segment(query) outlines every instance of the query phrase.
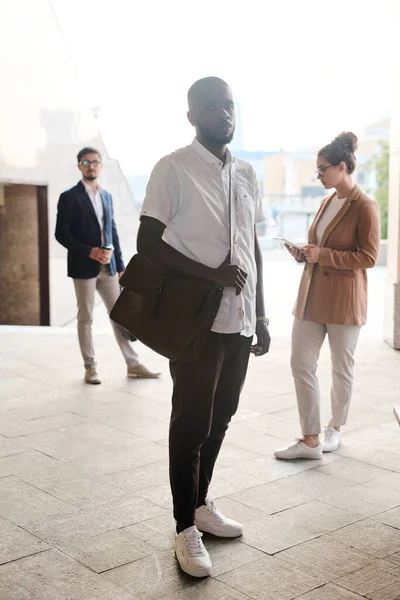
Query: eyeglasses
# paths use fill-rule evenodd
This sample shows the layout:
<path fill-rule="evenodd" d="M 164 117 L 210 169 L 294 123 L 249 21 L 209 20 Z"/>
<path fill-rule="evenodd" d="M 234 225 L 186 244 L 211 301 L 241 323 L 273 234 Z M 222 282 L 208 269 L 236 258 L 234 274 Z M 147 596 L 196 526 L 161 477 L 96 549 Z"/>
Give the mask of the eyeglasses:
<path fill-rule="evenodd" d="M 331 167 L 337 166 L 338 165 L 328 164 L 330 165 L 322 166 L 318 167 L 315 171 L 316 175 L 319 176 L 323 176 L 325 172 L 325 171 Z"/>
<path fill-rule="evenodd" d="M 84 167 L 88 167 L 92 165 L 95 167 L 96 167 L 102 164 L 101 161 L 97 160 L 90 161 L 85 159 L 85 160 L 80 161 L 79 164 L 80 165 Z"/>

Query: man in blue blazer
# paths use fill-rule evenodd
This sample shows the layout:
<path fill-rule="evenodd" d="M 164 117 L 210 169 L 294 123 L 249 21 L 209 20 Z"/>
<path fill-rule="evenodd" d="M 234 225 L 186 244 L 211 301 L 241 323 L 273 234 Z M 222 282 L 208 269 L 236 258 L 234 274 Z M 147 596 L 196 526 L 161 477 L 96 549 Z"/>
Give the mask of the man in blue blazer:
<path fill-rule="evenodd" d="M 78 167 L 82 174 L 82 180 L 74 187 L 62 193 L 59 199 L 55 236 L 59 243 L 68 249 L 68 276 L 73 278 L 78 307 L 78 337 L 85 368 L 85 382 L 92 384 L 100 384 L 101 380 L 96 369 L 92 330 L 92 323 L 96 289 L 109 312 L 119 296 L 119 278 L 125 269 L 113 212 L 112 196 L 100 187 L 97 181 L 102 168 L 102 159 L 99 151 L 90 147 L 84 147 L 78 154 Z M 129 335 L 123 328 L 112 322 L 115 336 L 127 364 L 127 376 L 134 378 L 157 378 L 160 373 L 153 373 L 140 363 L 137 355 L 130 343 Z"/>

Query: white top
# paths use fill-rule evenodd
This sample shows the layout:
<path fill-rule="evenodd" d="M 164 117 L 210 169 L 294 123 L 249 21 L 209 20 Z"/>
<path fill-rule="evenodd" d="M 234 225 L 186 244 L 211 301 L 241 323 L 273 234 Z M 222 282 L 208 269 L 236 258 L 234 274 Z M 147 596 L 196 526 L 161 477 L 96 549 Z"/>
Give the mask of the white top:
<path fill-rule="evenodd" d="M 83 179 L 82 182 L 89 197 L 91 201 L 99 223 L 101 231 L 101 235 L 102 243 L 104 243 L 104 210 L 102 201 L 100 193 L 101 192 L 101 188 L 98 184 L 95 193 L 92 189 Z"/>
<path fill-rule="evenodd" d="M 327 227 L 336 216 L 337 214 L 343 206 L 347 198 L 339 198 L 335 195 L 330 201 L 316 228 L 317 245 L 320 246 L 323 235 Z"/>
<path fill-rule="evenodd" d="M 248 337 L 254 334 L 256 321 L 255 306 L 257 276 L 255 258 L 255 224 L 264 221 L 261 199 L 255 173 L 251 165 L 240 159 L 232 158 L 228 150 L 225 165 L 195 139 L 191 144 L 161 159 L 154 168 L 148 183 L 141 215 L 155 218 L 166 225 L 163 240 L 186 256 L 211 268 L 216 268 L 224 262 L 230 250 L 229 207 L 229 187 L 231 160 L 236 162 L 237 194 L 234 239 L 230 263 L 238 265 L 247 272 L 248 278 L 240 295 L 236 297 L 235 288 L 224 288 L 220 307 L 211 331 L 222 333 L 239 333 Z"/>

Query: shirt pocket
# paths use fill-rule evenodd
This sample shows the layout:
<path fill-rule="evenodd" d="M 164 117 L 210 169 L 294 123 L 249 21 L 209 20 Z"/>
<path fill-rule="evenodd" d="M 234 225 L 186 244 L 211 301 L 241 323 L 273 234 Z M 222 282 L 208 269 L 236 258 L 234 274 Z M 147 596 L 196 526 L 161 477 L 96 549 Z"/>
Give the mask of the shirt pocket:
<path fill-rule="evenodd" d="M 244 189 L 238 187 L 237 195 L 236 208 L 236 219 L 238 227 L 247 229 L 250 225 L 254 225 L 255 219 L 255 203 L 254 196 Z"/>

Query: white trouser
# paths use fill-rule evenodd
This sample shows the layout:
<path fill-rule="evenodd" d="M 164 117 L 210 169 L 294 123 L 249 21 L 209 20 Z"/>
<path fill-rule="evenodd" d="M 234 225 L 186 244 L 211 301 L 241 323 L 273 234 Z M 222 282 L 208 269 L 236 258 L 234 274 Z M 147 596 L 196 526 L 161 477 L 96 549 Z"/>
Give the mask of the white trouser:
<path fill-rule="evenodd" d="M 102 268 L 98 277 L 86 279 L 74 279 L 74 283 L 78 309 L 78 335 L 80 347 L 85 367 L 87 368 L 95 365 L 95 358 L 92 331 L 93 312 L 95 301 L 95 291 L 97 290 L 109 314 L 119 296 L 120 292 L 119 283 L 117 275 L 109 275 L 106 269 Z M 135 366 L 139 363 L 138 356 L 131 346 L 129 339 L 129 334 L 121 327 L 111 321 L 115 337 L 128 366 Z"/>
<path fill-rule="evenodd" d="M 331 405 L 332 415 L 329 425 L 333 427 L 339 427 L 346 423 L 351 397 L 353 378 L 354 355 L 361 327 L 357 326 L 320 324 L 309 321 L 295 319 L 292 332 L 292 346 L 291 365 L 296 391 L 301 426 L 303 435 L 313 435 L 321 432 L 320 409 L 320 393 L 316 371 L 320 350 L 327 333 L 331 352 L 332 372 Z"/>

